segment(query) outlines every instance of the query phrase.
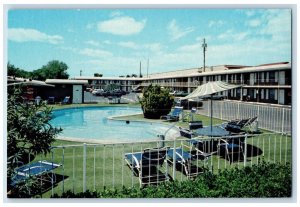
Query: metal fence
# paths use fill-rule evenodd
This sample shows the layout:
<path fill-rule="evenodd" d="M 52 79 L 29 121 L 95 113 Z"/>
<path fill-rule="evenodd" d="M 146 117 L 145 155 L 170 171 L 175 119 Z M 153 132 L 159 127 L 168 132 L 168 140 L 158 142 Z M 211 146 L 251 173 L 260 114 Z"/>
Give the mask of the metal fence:
<path fill-rule="evenodd" d="M 52 147 L 50 155 L 45 157 L 36 155 L 35 160 L 45 160 L 62 165 L 53 171 L 56 178 L 54 183 L 43 193 L 43 197 L 49 197 L 55 193 L 60 194 L 69 190 L 75 193 L 84 192 L 88 190 L 92 191 L 96 190 L 100 191 L 105 188 L 114 189 L 119 189 L 123 187 L 142 187 L 157 180 L 167 181 L 176 180 L 183 181 L 202 174 L 206 169 L 216 173 L 221 169 L 236 167 L 240 168 L 256 164 L 262 159 L 269 162 L 291 163 L 291 136 L 280 134 L 260 134 L 260 135 L 232 137 L 225 137 L 213 138 L 203 137 L 195 139 L 185 139 L 169 141 L 136 142 L 132 143 L 106 144 L 85 144 Z M 143 163 L 139 158 L 135 161 L 141 166 L 130 165 L 134 160 L 129 157 L 134 154 L 140 152 L 145 152 L 145 149 L 153 149 L 159 147 L 158 151 L 165 149 L 167 150 L 162 162 L 155 164 L 155 173 L 149 162 Z"/>
<path fill-rule="evenodd" d="M 285 133 L 290 135 L 291 133 L 292 119 L 292 115 L 291 108 L 276 106 L 271 106 L 271 104 L 260 104 L 243 102 L 231 101 L 217 101 L 213 100 L 213 106 L 212 110 L 213 112 L 213 117 L 224 120 L 229 120 L 246 118 L 253 117 L 257 116 L 258 126 L 259 128 L 267 130 L 278 133 Z M 203 101 L 203 109 L 199 110 L 198 109 L 198 113 L 203 115 L 210 116 L 211 109 L 210 108 L 210 101 Z"/>

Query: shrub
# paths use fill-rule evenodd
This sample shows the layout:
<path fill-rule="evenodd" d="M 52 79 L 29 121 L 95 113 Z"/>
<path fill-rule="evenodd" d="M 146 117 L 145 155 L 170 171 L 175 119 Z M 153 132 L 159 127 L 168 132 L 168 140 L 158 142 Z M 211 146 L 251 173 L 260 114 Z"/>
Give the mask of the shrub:
<path fill-rule="evenodd" d="M 29 161 L 28 157 L 34 158 L 35 155 L 40 154 L 47 154 L 50 150 L 51 144 L 55 139 L 56 135 L 61 132 L 61 129 L 52 127 L 50 123 L 52 109 L 43 103 L 36 105 L 24 104 L 21 95 L 23 90 L 19 89 L 9 88 L 8 92 L 7 111 L 7 166 L 8 170 L 7 177 L 7 183 L 11 184 L 11 179 L 14 174 L 14 169 L 19 166 Z M 8 185 L 8 190 L 13 190 L 10 192 L 17 192 L 16 196 L 18 196 L 18 192 L 24 192 L 32 186 L 35 186 L 29 181 L 20 185 L 12 186 Z M 20 188 L 18 189 L 12 189 L 14 188 Z"/>
<path fill-rule="evenodd" d="M 148 88 L 143 90 L 143 97 L 139 100 L 141 104 L 141 105 L 144 115 L 145 118 L 156 119 L 163 115 L 167 115 L 171 110 L 174 100 L 173 96 L 169 95 L 169 90 L 167 89 L 161 88 L 160 86 L 156 85 L 155 86 L 151 85 Z"/>
<path fill-rule="evenodd" d="M 281 164 L 273 164 L 262 162 L 257 165 L 240 169 L 236 168 L 232 169 L 228 169 L 221 171 L 217 174 L 213 174 L 210 172 L 206 172 L 194 180 L 166 182 L 157 186 L 150 186 L 143 188 L 125 188 L 118 190 L 105 189 L 100 192 L 88 192 L 75 194 L 70 191 L 64 193 L 60 196 L 56 194 L 52 197 L 57 198 L 263 198 L 286 197 L 290 197 L 291 195 L 292 184 L 291 167 L 289 164 L 285 165 Z"/>

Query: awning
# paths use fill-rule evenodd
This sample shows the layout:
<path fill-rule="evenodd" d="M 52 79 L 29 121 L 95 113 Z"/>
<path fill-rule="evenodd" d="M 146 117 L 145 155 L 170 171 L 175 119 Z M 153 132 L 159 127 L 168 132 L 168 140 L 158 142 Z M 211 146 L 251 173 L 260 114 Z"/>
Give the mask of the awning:
<path fill-rule="evenodd" d="M 226 83 L 226 82 L 219 81 L 215 81 L 213 82 L 209 82 L 197 87 L 192 93 L 184 97 L 180 98 L 182 100 L 187 99 L 209 95 L 220 92 L 225 91 L 232 89 L 241 87 L 243 85 L 238 85 Z"/>

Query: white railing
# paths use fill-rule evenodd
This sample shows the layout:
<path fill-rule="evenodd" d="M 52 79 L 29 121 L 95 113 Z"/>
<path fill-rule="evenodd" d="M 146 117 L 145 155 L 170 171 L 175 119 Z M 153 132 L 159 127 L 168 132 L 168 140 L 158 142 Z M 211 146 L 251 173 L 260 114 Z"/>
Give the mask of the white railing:
<path fill-rule="evenodd" d="M 62 166 L 54 170 L 56 177 L 56 183 L 52 185 L 50 190 L 44 194 L 44 197 L 49 197 L 55 193 L 60 194 L 69 190 L 75 193 L 84 192 L 87 190 L 93 191 L 97 190 L 100 191 L 106 188 L 119 189 L 123 187 L 141 187 L 154 182 L 160 179 L 164 181 L 177 180 L 181 181 L 192 178 L 201 174 L 205 170 L 209 170 L 217 173 L 220 169 L 249 166 L 256 164 L 262 159 L 268 162 L 291 163 L 291 136 L 280 134 L 261 134 L 259 135 L 247 135 L 236 137 L 216 137 L 218 138 L 201 137 L 191 140 L 198 140 L 198 145 L 191 143 L 190 139 L 182 139 L 170 141 L 166 140 L 161 140 L 149 142 L 142 142 L 111 144 L 83 144 L 53 147 L 50 155 L 46 157 L 36 156 L 34 160 L 45 160 L 60 164 L 62 164 Z M 155 174 L 149 164 L 142 163 L 139 169 L 129 165 L 125 155 L 143 151 L 148 148 L 152 149 L 155 148 L 164 149 L 163 146 L 168 149 L 164 162 L 154 168 L 160 172 Z M 184 150 L 177 153 L 174 149 L 180 149 Z M 152 178 L 146 177 L 150 174 L 154 173 Z M 235 148 L 227 147 L 232 145 L 234 143 Z M 188 160 L 190 155 L 193 160 Z M 173 160 L 177 161 L 175 166 Z"/>
<path fill-rule="evenodd" d="M 271 106 L 270 104 L 259 104 L 243 102 L 231 101 L 213 101 L 213 117 L 216 118 L 229 121 L 230 120 L 246 118 L 253 117 L 257 116 L 258 126 L 259 128 L 267 130 L 278 133 L 291 134 L 292 119 L 291 108 L 275 106 Z M 208 116 L 210 116 L 210 101 L 204 101 L 202 109 L 197 111 L 197 113 Z"/>

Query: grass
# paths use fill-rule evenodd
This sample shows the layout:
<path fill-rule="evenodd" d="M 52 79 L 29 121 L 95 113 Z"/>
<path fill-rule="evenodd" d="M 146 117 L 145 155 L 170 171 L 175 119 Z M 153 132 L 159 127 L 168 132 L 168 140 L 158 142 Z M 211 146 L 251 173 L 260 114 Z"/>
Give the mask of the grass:
<path fill-rule="evenodd" d="M 86 149 L 86 185 L 89 190 L 101 190 L 105 187 L 110 188 L 120 188 L 123 186 L 139 186 L 139 182 L 138 177 L 134 176 L 132 172 L 127 166 L 123 158 L 125 153 L 140 151 L 146 148 L 157 147 L 157 143 L 133 143 L 135 144 L 92 145 L 88 145 Z M 64 191 L 70 190 L 76 193 L 83 191 L 83 183 L 84 179 L 83 170 L 84 156 L 83 143 L 56 140 L 52 146 L 63 146 L 72 145 L 74 147 L 54 148 L 53 161 L 64 165 L 55 170 L 58 182 L 54 189 L 54 193 L 60 194 Z M 291 136 L 272 135 L 265 133 L 255 137 L 247 139 L 247 165 L 252 165 L 262 159 L 273 162 L 292 162 L 291 141 Z M 220 159 L 219 155 L 213 155 L 208 164 L 209 168 L 216 172 L 220 169 L 236 166 L 241 167 L 245 166 L 243 162 L 235 162 L 231 164 L 225 159 Z M 146 121 L 142 114 L 141 115 L 125 116 L 119 117 L 115 119 L 137 121 Z M 210 124 L 210 118 L 202 115 L 195 115 L 193 120 L 201 120 L 205 126 Z M 175 171 L 175 179 L 182 180 L 187 180 L 186 176 L 179 171 Z M 48 154 L 46 157 L 38 155 L 34 160 L 52 160 L 52 154 Z M 166 171 L 173 176 L 172 166 L 165 165 L 159 170 Z M 75 106 L 105 106 L 108 104 L 84 104 L 80 105 Z M 189 122 L 178 122 L 178 126 L 187 127 Z M 51 189 L 43 194 L 43 197 L 51 197 Z M 224 121 L 213 118 L 213 124 L 219 124 Z M 65 108 L 74 107 L 71 105 L 65 105 L 61 106 L 55 106 L 55 108 Z M 185 141 L 178 140 L 175 146 L 180 146 Z M 167 146 L 173 147 L 173 142 L 168 142 Z M 197 164 L 201 167 L 204 163 L 200 160 Z M 162 120 L 150 120 L 160 122 Z M 133 104 L 132 106 L 137 106 Z"/>

